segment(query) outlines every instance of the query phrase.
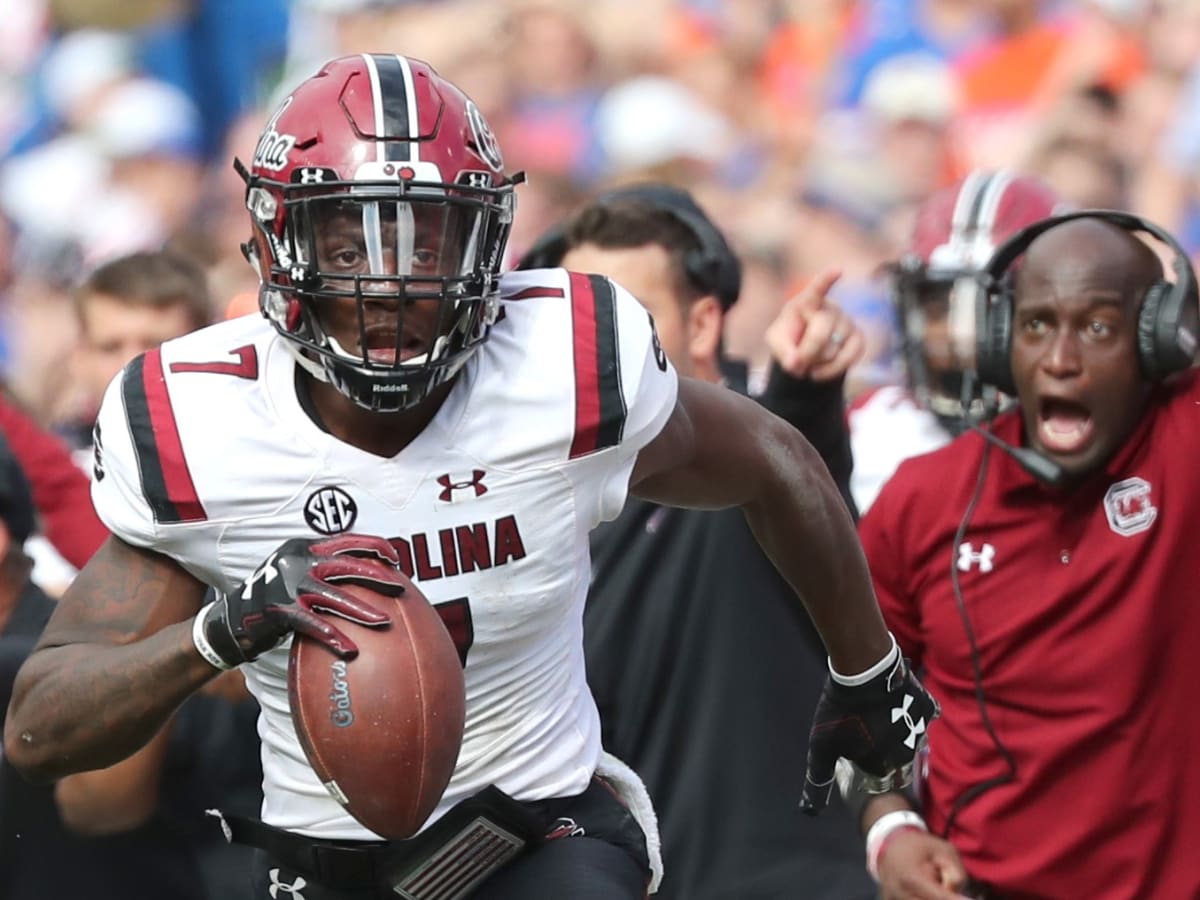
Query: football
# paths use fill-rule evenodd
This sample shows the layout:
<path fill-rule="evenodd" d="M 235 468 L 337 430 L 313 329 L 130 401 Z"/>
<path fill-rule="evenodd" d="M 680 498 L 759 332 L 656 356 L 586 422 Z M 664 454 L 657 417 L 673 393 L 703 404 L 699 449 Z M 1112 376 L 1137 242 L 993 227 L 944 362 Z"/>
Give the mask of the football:
<path fill-rule="evenodd" d="M 465 689 L 461 659 L 439 613 L 409 580 L 403 595 L 394 599 L 363 587 L 344 585 L 340 588 L 390 615 L 391 624 L 377 629 L 331 616 L 331 621 L 358 645 L 359 655 L 350 661 L 341 660 L 321 643 L 299 634 L 294 637 L 289 658 L 288 685 L 292 719 L 307 759 L 331 794 L 362 825 L 386 839 L 405 839 L 416 833 L 436 807 L 455 768 L 465 725 Z"/>

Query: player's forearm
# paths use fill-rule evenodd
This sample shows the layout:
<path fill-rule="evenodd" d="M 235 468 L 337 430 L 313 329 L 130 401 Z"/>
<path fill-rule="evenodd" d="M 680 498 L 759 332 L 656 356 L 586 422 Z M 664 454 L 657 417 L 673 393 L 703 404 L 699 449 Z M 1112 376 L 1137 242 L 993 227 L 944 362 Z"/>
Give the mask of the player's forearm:
<path fill-rule="evenodd" d="M 140 642 L 119 646 L 80 644 L 42 648 L 30 657 L 17 679 L 5 729 L 5 756 L 30 780 L 45 780 L 115 764 L 147 743 L 185 698 L 218 673 L 197 654 L 191 639 L 190 621 L 170 626 Z"/>
<path fill-rule="evenodd" d="M 141 826 L 152 816 L 157 805 L 164 761 L 170 738 L 169 723 L 146 745 L 126 759 L 113 766 L 93 771 L 81 772 L 61 778 L 55 785 L 55 801 L 64 824 L 71 830 L 84 835 L 99 835 L 119 833 Z"/>
<path fill-rule="evenodd" d="M 755 498 L 743 506 L 749 523 L 768 556 L 800 596 L 827 649 L 837 672 L 859 673 L 881 660 L 892 647 L 872 589 L 866 561 L 850 515 L 820 457 L 804 438 L 781 423 L 766 440 L 763 452 L 769 458 L 768 477 L 758 488 Z"/>

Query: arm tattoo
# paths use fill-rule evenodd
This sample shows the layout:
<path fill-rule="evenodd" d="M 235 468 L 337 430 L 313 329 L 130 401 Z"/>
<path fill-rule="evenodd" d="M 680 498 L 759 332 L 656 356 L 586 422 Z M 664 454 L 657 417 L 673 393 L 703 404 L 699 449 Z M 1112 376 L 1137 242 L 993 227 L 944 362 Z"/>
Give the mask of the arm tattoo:
<path fill-rule="evenodd" d="M 198 656 L 191 644 L 189 618 L 199 609 L 205 587 L 164 556 L 131 547 L 114 538 L 108 541 L 82 571 L 58 605 L 37 648 L 18 675 L 7 727 L 19 734 L 18 765 L 36 776 L 53 777 L 114 764 L 148 742 L 185 698 L 218 673 Z"/>

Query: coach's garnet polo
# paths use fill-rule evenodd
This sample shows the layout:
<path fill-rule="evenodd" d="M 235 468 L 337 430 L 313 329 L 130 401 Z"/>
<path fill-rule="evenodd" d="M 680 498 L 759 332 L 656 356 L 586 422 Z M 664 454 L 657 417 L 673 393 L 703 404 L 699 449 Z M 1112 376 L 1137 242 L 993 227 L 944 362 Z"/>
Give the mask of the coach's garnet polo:
<path fill-rule="evenodd" d="M 956 798 L 980 783 L 1004 776 L 1008 767 L 985 729 L 975 692 L 970 645 L 952 587 L 951 568 L 956 570 L 979 650 L 987 712 L 1000 741 L 1016 761 L 1012 782 L 988 790 L 960 810 L 950 835 L 972 875 L 1008 898 L 1200 898 L 1200 540 L 1200 384 L 1194 372 L 1157 391 L 1136 431 L 1107 467 L 1067 494 L 1034 482 L 1010 457 L 970 432 L 947 447 L 903 464 L 860 525 L 884 617 L 944 710 L 931 729 L 925 813 L 932 832 L 941 834 Z M 1005 414 L 996 423 L 997 435 L 1020 445 L 1024 428 L 1016 414 Z M 986 464 L 983 490 L 961 542 L 954 538 Z"/>

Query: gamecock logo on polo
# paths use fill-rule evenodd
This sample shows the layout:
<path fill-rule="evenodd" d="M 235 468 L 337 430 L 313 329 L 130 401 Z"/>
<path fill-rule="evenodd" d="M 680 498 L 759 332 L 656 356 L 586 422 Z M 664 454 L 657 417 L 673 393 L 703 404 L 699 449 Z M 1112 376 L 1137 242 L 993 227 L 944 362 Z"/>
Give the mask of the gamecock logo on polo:
<path fill-rule="evenodd" d="M 1153 504 L 1150 483 L 1139 477 L 1133 477 L 1113 484 L 1107 491 L 1104 499 L 1105 511 L 1110 528 L 1120 536 L 1129 536 L 1143 532 L 1150 528 L 1157 516 L 1157 509 Z"/>

